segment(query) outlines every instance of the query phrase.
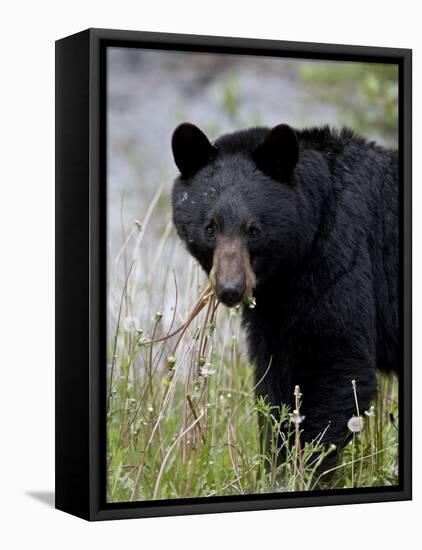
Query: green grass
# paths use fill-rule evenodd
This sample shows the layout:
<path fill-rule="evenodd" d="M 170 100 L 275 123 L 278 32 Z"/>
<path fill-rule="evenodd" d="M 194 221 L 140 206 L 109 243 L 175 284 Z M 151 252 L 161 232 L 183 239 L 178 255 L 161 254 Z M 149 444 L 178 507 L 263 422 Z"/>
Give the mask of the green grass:
<path fill-rule="evenodd" d="M 175 245 L 168 231 L 163 234 L 162 246 L 151 250 L 156 266 L 151 273 L 151 256 L 143 250 L 140 242 L 142 231 L 136 225 L 118 259 L 125 267 L 123 276 L 117 276 L 115 264 L 110 261 L 108 378 L 107 395 L 107 497 L 109 502 L 250 494 L 320 489 L 380 486 L 396 484 L 398 480 L 398 418 L 397 381 L 393 378 L 380 378 L 379 396 L 368 416 L 361 410 L 364 427 L 341 452 L 340 460 L 335 470 L 326 475 L 317 469 L 325 455 L 335 450 L 322 447 L 320 439 L 302 448 L 300 441 L 300 405 L 308 396 L 297 394 L 296 413 L 284 407 L 278 410 L 262 400 L 256 400 L 253 367 L 247 362 L 241 330 L 239 309 L 228 310 L 216 302 L 192 261 L 185 255 L 177 276 L 166 263 Z M 268 420 L 262 424 L 268 439 L 273 442 L 265 453 L 261 452 L 258 413 Z M 280 445 L 280 427 L 288 423 L 289 436 Z M 152 309 L 158 300 L 161 309 Z M 160 290 L 158 299 L 152 288 Z M 182 290 L 178 278 L 184 282 Z"/>

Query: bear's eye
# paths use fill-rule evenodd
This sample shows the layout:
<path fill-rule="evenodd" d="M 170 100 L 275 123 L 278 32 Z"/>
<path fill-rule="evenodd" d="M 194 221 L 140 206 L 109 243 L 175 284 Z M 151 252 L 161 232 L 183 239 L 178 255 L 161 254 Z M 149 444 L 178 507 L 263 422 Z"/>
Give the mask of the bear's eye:
<path fill-rule="evenodd" d="M 205 228 L 205 232 L 206 236 L 211 238 L 215 236 L 215 223 L 216 222 L 212 221 L 206 225 Z"/>
<path fill-rule="evenodd" d="M 255 238 L 259 236 L 260 231 L 257 227 L 253 226 L 250 226 L 247 231 L 249 237 L 250 236 L 251 238 Z"/>

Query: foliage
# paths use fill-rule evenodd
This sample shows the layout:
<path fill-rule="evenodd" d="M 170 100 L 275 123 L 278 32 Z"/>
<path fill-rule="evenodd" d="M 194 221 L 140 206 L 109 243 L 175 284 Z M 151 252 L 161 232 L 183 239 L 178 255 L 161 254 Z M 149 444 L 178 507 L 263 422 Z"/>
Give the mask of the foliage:
<path fill-rule="evenodd" d="M 300 71 L 300 75 L 308 91 L 308 96 L 330 103 L 338 108 L 341 121 L 345 125 L 366 136 L 382 136 L 390 146 L 397 147 L 398 117 L 398 65 L 389 64 L 351 63 L 311 63 L 303 65 Z"/>

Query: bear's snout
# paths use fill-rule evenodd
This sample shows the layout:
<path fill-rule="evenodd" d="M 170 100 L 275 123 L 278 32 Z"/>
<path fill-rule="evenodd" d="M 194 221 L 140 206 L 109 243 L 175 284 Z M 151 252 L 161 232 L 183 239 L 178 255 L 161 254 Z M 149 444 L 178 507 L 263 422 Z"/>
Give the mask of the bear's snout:
<path fill-rule="evenodd" d="M 217 244 L 213 256 L 213 265 L 210 275 L 210 282 L 219 300 L 229 307 L 234 307 L 243 301 L 246 297 L 250 295 L 255 287 L 256 281 L 255 275 L 250 264 L 249 252 L 245 241 L 240 238 L 229 238 L 221 235 L 217 240 Z"/>
<path fill-rule="evenodd" d="M 226 305 L 232 307 L 238 305 L 242 300 L 245 293 L 246 286 L 244 281 L 229 281 L 222 284 L 220 283 L 215 286 L 215 291 L 220 301 Z"/>

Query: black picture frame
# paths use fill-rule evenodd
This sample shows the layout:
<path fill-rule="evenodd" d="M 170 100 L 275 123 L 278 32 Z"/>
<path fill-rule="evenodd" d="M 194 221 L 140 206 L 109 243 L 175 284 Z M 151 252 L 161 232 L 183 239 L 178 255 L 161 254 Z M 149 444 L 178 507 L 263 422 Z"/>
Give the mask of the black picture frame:
<path fill-rule="evenodd" d="M 56 41 L 56 508 L 88 520 L 99 520 L 343 504 L 375 502 L 412 499 L 411 428 L 411 171 L 412 53 L 409 49 L 308 43 L 97 29 L 90 29 Z M 404 368 L 399 387 L 400 419 L 399 469 L 400 485 L 391 487 L 369 488 L 228 497 L 219 497 L 113 504 L 106 503 L 105 494 L 106 426 L 105 401 L 106 265 L 105 242 L 106 216 L 106 74 L 105 51 L 109 46 L 257 55 L 313 59 L 397 63 L 399 68 L 399 154 L 401 217 L 401 348 Z"/>

